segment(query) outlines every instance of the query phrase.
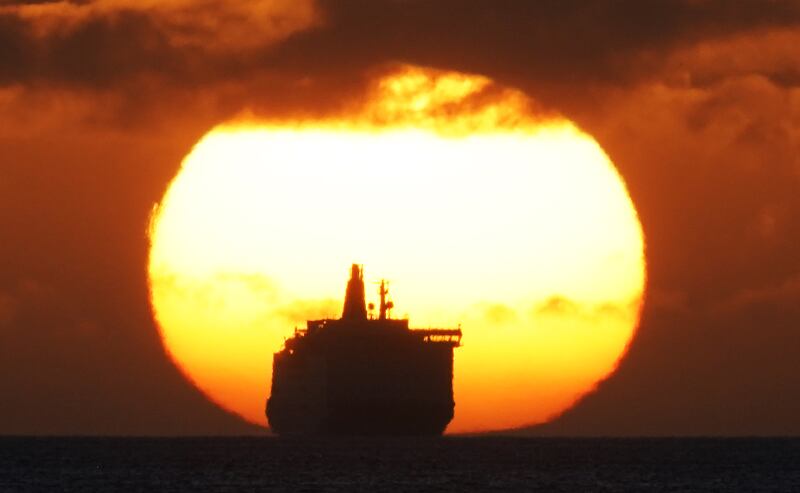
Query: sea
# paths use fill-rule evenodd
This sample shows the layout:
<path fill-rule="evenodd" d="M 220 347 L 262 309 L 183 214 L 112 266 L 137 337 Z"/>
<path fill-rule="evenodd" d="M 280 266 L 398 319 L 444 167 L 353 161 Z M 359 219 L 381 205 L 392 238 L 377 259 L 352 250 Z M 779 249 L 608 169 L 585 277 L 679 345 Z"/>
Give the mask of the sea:
<path fill-rule="evenodd" d="M 800 439 L 786 438 L 538 438 L 495 436 L 416 438 L 283 438 L 261 437 L 159 438 L 58 438 L 0 437 L 0 492 L 241 492 L 275 491 L 298 492 L 403 492 L 532 491 L 555 492 L 699 491 L 766 492 L 800 492 Z"/>

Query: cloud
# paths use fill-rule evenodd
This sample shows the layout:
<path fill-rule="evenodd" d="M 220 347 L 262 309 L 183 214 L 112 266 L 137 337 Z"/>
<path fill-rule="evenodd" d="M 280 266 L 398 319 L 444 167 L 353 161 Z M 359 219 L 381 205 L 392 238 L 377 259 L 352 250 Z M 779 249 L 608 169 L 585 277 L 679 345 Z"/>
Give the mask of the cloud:
<path fill-rule="evenodd" d="M 612 301 L 585 303 L 560 295 L 555 295 L 535 305 L 531 313 L 534 318 L 545 318 L 550 317 L 568 319 L 581 319 L 586 321 L 606 319 L 627 318 L 639 310 L 640 300 L 636 298 L 628 302 Z"/>
<path fill-rule="evenodd" d="M 342 306 L 340 300 L 332 299 L 322 299 L 320 300 L 297 300 L 279 307 L 275 309 L 275 314 L 295 324 L 303 324 L 308 320 L 320 320 L 328 318 L 337 318 L 340 314 Z"/>
<path fill-rule="evenodd" d="M 537 313 L 544 314 L 553 314 L 557 315 L 566 314 L 575 314 L 579 309 L 577 304 L 567 298 L 560 296 L 555 296 L 550 298 L 539 306 L 536 310 Z"/>
<path fill-rule="evenodd" d="M 687 64 L 694 67 L 694 81 L 711 80 L 717 75 L 703 73 L 697 66 L 722 67 L 725 60 L 738 59 L 720 51 L 717 40 L 745 40 L 761 35 L 769 45 L 787 45 L 786 39 L 763 34 L 778 25 L 788 37 L 800 19 L 797 3 L 776 1 L 765 4 L 681 1 L 631 2 L 562 2 L 558 4 L 534 4 L 522 1 L 425 2 L 421 1 L 327 2 L 265 0 L 246 2 L 109 0 L 100 2 L 55 2 L 7 5 L 0 9 L 0 85 L 15 92 L 15 105 L 24 108 L 29 104 L 68 106 L 81 105 L 91 117 L 78 113 L 80 125 L 92 117 L 98 126 L 145 125 L 201 110 L 213 121 L 225 120 L 247 108 L 260 115 L 290 118 L 346 110 L 351 102 L 363 97 L 388 64 L 407 63 L 484 74 L 504 84 L 522 88 L 541 103 L 536 112 L 574 113 L 618 90 L 661 78 L 666 70 L 676 74 Z M 790 74 L 792 57 L 789 48 L 771 48 L 769 60 L 775 60 L 774 74 Z M 695 53 L 690 49 L 700 42 L 704 48 Z"/>
<path fill-rule="evenodd" d="M 522 87 L 544 100 L 555 97 L 590 95 L 596 86 L 613 87 L 659 76 L 663 61 L 677 49 L 707 39 L 723 38 L 772 27 L 796 25 L 800 19 L 800 8 L 795 2 L 737 3 L 714 1 L 593 2 L 532 3 L 518 0 L 490 1 L 349 1 L 293 2 L 274 0 L 220 2 L 176 0 L 166 2 L 113 0 L 102 2 L 57 2 L 7 6 L 0 9 L 1 84 L 65 85 L 100 90 L 134 83 L 144 90 L 155 80 L 195 89 L 213 84 L 238 82 L 248 92 L 254 88 L 247 83 L 262 76 L 294 85 L 323 81 L 329 91 L 336 84 L 356 85 L 371 68 L 390 62 L 402 62 L 486 74 L 505 83 Z M 250 92 L 250 99 L 259 99 L 259 94 Z"/>
<path fill-rule="evenodd" d="M 479 305 L 478 309 L 483 310 L 483 317 L 485 321 L 496 327 L 501 327 L 508 324 L 513 324 L 517 322 L 518 316 L 516 312 L 512 307 L 499 303 L 488 303 Z"/>
<path fill-rule="evenodd" d="M 387 59 L 486 74 L 502 81 L 541 93 L 560 93 L 557 85 L 566 85 L 568 94 L 576 86 L 619 85 L 653 77 L 666 53 L 706 38 L 716 38 L 767 27 L 796 24 L 800 18 L 800 9 L 795 2 L 745 3 L 674 1 L 635 2 L 571 1 L 552 3 L 533 3 L 513 0 L 500 2 L 476 1 L 386 1 L 365 3 L 356 1 L 321 1 L 320 6 L 326 21 L 322 27 L 297 34 L 279 48 L 274 63 L 290 59 L 295 68 L 311 73 L 358 69 Z"/>
<path fill-rule="evenodd" d="M 800 67 L 797 62 L 797 46 L 800 41 L 800 28 L 795 24 L 783 28 L 736 34 L 725 38 L 705 40 L 689 49 L 680 50 L 669 56 L 666 63 L 667 71 L 683 74 L 683 82 L 699 88 L 708 87 L 727 78 L 739 78 L 751 75 L 755 75 L 766 78 L 773 84 L 783 87 L 792 87 L 800 85 Z"/>
<path fill-rule="evenodd" d="M 142 78 L 155 77 L 194 85 L 204 81 L 240 76 L 236 68 L 247 62 L 249 52 L 266 49 L 295 32 L 319 23 L 311 1 L 264 0 L 244 2 L 226 2 L 175 0 L 166 2 L 113 0 L 104 2 L 56 2 L 0 7 L 0 38 L 4 50 L 0 65 L 0 83 L 53 84 L 84 86 L 97 89 L 127 82 L 142 82 Z"/>
<path fill-rule="evenodd" d="M 800 317 L 800 272 L 789 277 L 778 284 L 757 288 L 746 288 L 713 306 L 711 311 L 715 316 L 725 319 L 732 316 L 739 316 L 744 312 L 757 312 L 759 320 L 765 320 L 772 315 L 790 312 L 794 312 Z"/>

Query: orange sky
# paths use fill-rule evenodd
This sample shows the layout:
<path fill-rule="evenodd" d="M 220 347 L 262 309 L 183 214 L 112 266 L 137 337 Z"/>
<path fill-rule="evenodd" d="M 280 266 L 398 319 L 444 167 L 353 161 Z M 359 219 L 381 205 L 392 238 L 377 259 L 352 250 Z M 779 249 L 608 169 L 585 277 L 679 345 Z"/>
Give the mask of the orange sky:
<path fill-rule="evenodd" d="M 0 243 L 0 392 L 16 397 L 0 410 L 0 433 L 246 433 L 253 429 L 209 403 L 182 378 L 163 352 L 148 304 L 146 273 L 148 216 L 193 144 L 212 127 L 239 115 L 283 121 L 348 115 L 361 106 L 373 82 L 402 63 L 480 74 L 531 97 L 530 114 L 563 115 L 595 138 L 617 166 L 637 208 L 647 240 L 648 290 L 641 328 L 619 370 L 587 398 L 541 433 L 650 434 L 799 433 L 800 387 L 794 366 L 800 350 L 800 256 L 800 160 L 800 13 L 796 2 L 655 1 L 651 2 L 561 2 L 548 8 L 522 1 L 360 2 L 136 2 L 120 1 L 76 3 L 46 2 L 33 6 L 7 1 L 0 9 Z"/>

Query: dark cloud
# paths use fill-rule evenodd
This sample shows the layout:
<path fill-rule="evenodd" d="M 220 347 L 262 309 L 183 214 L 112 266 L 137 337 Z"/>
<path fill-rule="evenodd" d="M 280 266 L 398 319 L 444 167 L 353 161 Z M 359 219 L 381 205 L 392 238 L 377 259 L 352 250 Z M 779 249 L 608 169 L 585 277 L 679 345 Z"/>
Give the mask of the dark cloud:
<path fill-rule="evenodd" d="M 0 41 L 4 41 L 0 61 L 0 81 L 8 84 L 55 85 L 83 87 L 98 90 L 114 86 L 144 83 L 147 76 L 157 76 L 166 80 L 179 80 L 186 84 L 201 84 L 207 77 L 204 72 L 215 71 L 223 72 L 226 68 L 218 59 L 198 62 L 204 55 L 187 48 L 174 48 L 167 32 L 158 26 L 152 14 L 133 10 L 123 10 L 103 15 L 91 15 L 61 29 L 54 29 L 40 36 L 35 30 L 37 19 L 25 19 L 10 13 L 0 15 Z M 203 65 L 205 70 L 195 69 Z"/>
<path fill-rule="evenodd" d="M 0 14 L 0 83 L 10 84 L 24 80 L 27 72 L 26 67 L 30 62 L 27 58 L 30 48 L 30 36 L 29 27 L 14 16 Z"/>
<path fill-rule="evenodd" d="M 168 38 L 157 29 L 149 15 L 134 11 L 122 11 L 107 16 L 91 18 L 77 27 L 64 33 L 50 35 L 38 45 L 38 65 L 31 67 L 31 78 L 47 81 L 62 79 L 66 83 L 85 83 L 95 87 L 101 87 L 150 73 L 164 72 L 167 67 L 176 75 L 185 75 L 189 54 L 182 55 L 171 49 Z"/>
<path fill-rule="evenodd" d="M 508 0 L 499 2 L 479 1 L 386 1 L 380 2 L 320 1 L 327 22 L 323 28 L 299 32 L 265 57 L 264 66 L 305 75 L 323 76 L 345 72 L 356 73 L 376 64 L 391 60 L 483 74 L 510 85 L 523 88 L 541 102 L 564 111 L 596 100 L 599 90 L 625 87 L 660 77 L 665 56 L 674 50 L 704 39 L 711 39 L 780 26 L 796 26 L 800 20 L 800 8 L 796 2 L 753 2 L 691 1 L 617 2 L 595 1 L 533 2 Z"/>
<path fill-rule="evenodd" d="M 315 21 L 312 7 L 309 1 L 288 2 L 258 0 L 251 2 L 171 1 L 159 2 L 45 2 L 42 9 L 20 4 L 0 9 L 0 40 L 4 41 L 0 61 L 0 84 L 66 85 L 76 88 L 105 89 L 156 81 L 194 88 L 215 81 L 232 81 L 253 75 L 258 68 L 252 61 L 252 53 L 269 47 L 296 30 L 314 25 Z"/>
<path fill-rule="evenodd" d="M 18 6 L 31 5 L 48 4 L 57 3 L 63 0 L 0 0 L 0 6 Z"/>
<path fill-rule="evenodd" d="M 45 20 L 8 11 L 0 17 L 0 39 L 4 57 L 0 57 L 0 83 L 78 84 L 96 88 L 136 83 L 142 84 L 147 76 L 191 88 L 225 81 L 243 81 L 257 74 L 288 77 L 292 82 L 317 80 L 355 84 L 372 67 L 396 61 L 482 73 L 534 92 L 543 98 L 567 94 L 577 97 L 576 84 L 590 92 L 597 85 L 619 86 L 657 74 L 666 53 L 699 40 L 774 27 L 796 25 L 800 20 L 800 8 L 795 1 L 744 2 L 655 0 L 651 2 L 594 0 L 590 1 L 530 2 L 518 0 L 492 1 L 367 1 L 319 1 L 322 27 L 309 19 L 305 25 L 291 12 L 263 18 L 263 33 L 273 30 L 278 34 L 249 42 L 237 37 L 223 43 L 227 33 L 251 25 L 241 19 L 250 12 L 206 2 L 189 3 L 177 9 L 141 9 L 133 6 L 109 10 L 74 9 L 47 19 L 49 27 L 37 35 L 35 27 Z M 204 20 L 210 17 L 239 21 L 191 23 L 191 19 Z M 772 74 L 791 81 L 793 71 Z M 289 40 L 279 44 L 281 35 Z"/>

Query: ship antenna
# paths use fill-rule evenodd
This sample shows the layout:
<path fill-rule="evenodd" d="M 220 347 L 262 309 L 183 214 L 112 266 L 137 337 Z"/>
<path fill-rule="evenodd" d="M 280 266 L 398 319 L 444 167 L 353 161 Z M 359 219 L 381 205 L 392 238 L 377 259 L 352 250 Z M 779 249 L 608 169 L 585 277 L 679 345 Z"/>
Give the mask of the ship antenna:
<path fill-rule="evenodd" d="M 386 281 L 382 279 L 380 285 L 379 291 L 380 299 L 380 303 L 379 320 L 385 320 L 387 317 L 387 312 L 388 306 L 386 301 L 386 297 L 388 294 L 388 289 Z"/>

